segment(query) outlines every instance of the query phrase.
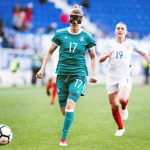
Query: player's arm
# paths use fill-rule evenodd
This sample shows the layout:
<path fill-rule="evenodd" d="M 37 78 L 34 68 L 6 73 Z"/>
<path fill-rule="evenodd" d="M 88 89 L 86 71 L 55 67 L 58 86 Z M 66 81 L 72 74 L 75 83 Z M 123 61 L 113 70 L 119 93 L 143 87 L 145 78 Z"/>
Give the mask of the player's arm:
<path fill-rule="evenodd" d="M 101 54 L 99 58 L 99 62 L 103 62 L 108 58 L 111 56 L 114 51 L 110 51 L 107 53 Z"/>
<path fill-rule="evenodd" d="M 44 57 L 42 65 L 40 69 L 36 75 L 36 79 L 37 78 L 41 79 L 43 77 L 44 73 L 44 72 L 46 65 L 50 59 L 54 51 L 55 51 L 57 47 L 58 46 L 52 43 L 50 47 L 48 52 Z"/>
<path fill-rule="evenodd" d="M 150 55 L 147 53 L 141 50 L 138 50 L 140 51 L 136 51 L 142 56 L 143 56 L 146 61 L 150 64 Z"/>
<path fill-rule="evenodd" d="M 97 73 L 96 68 L 97 70 L 96 61 L 96 57 L 97 59 L 96 54 L 96 53 L 94 48 L 92 48 L 88 51 L 91 59 L 92 75 L 90 78 L 89 82 L 94 83 L 98 82 L 97 81 L 96 76 L 96 71 Z"/>

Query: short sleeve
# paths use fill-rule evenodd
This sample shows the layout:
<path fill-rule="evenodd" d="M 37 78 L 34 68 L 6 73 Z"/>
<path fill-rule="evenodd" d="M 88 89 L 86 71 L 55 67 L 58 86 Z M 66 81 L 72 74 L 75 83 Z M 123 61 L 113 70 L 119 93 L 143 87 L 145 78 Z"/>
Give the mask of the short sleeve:
<path fill-rule="evenodd" d="M 52 43 L 58 46 L 59 44 L 60 46 L 60 39 L 59 32 L 56 32 L 53 37 L 52 39 Z"/>
<path fill-rule="evenodd" d="M 93 37 L 91 37 L 93 36 L 89 34 L 88 39 L 87 43 L 88 41 L 87 48 L 87 49 L 91 49 L 92 47 L 96 46 L 96 43 Z"/>
<path fill-rule="evenodd" d="M 133 52 L 137 52 L 138 53 L 139 52 L 139 48 L 137 47 L 139 47 L 137 43 L 138 42 L 133 41 L 135 42 L 132 41 L 133 47 Z"/>

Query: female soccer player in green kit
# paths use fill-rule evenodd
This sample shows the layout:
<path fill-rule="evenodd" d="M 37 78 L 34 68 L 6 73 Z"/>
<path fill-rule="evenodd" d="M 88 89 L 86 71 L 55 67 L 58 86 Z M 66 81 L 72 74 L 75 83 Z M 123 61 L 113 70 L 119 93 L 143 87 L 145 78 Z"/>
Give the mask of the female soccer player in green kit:
<path fill-rule="evenodd" d="M 59 145 L 63 146 L 67 146 L 66 139 L 74 118 L 74 111 L 77 101 L 78 103 L 79 97 L 84 94 L 83 93 L 87 84 L 87 80 L 86 76 L 88 76 L 88 73 L 85 60 L 85 54 L 86 50 L 88 50 L 91 60 L 92 74 L 88 81 L 91 83 L 96 83 L 97 80 L 95 76 L 96 74 L 96 53 L 94 47 L 96 44 L 93 38 L 89 33 L 84 31 L 81 27 L 81 25 L 83 18 L 83 12 L 80 6 L 78 5 L 74 5 L 72 10 L 70 14 L 70 27 L 58 30 L 56 32 L 53 38 L 52 39 L 52 43 L 50 47 L 49 51 L 45 56 L 41 68 L 37 74 L 36 73 L 36 77 L 41 79 L 43 76 L 45 67 L 54 52 L 58 46 L 60 47 L 59 52 L 59 59 L 56 71 L 57 77 L 57 82 L 56 80 L 57 88 L 57 92 L 59 101 L 60 109 L 62 113 L 64 116 L 64 122 L 62 132 L 62 134 Z"/>

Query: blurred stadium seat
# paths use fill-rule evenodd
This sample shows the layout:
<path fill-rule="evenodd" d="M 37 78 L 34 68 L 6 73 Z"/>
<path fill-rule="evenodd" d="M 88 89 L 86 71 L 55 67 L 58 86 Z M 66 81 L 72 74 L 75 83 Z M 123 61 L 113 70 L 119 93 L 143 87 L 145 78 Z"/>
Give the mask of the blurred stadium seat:
<path fill-rule="evenodd" d="M 89 0 L 89 5 L 90 5 L 87 12 L 89 17 L 91 21 L 95 23 L 99 26 L 103 28 L 105 32 L 110 33 L 108 32 L 113 32 L 114 27 L 116 23 L 122 21 L 126 23 L 128 27 L 130 32 L 135 33 L 139 33 L 140 37 L 144 35 L 148 35 L 150 31 L 149 29 L 150 23 L 150 1 L 148 0 L 116 0 L 97 0 L 95 1 Z M 67 24 L 61 23 L 60 20 L 61 9 L 56 9 L 53 3 L 51 3 L 41 4 L 40 1 L 36 0 L 32 0 L 33 6 L 33 19 L 32 21 L 34 29 L 32 29 L 32 31 L 35 29 L 40 27 L 47 28 L 50 23 L 54 22 L 58 23 L 57 29 L 58 28 L 62 28 L 66 26 L 67 26 Z M 27 5 L 26 4 L 31 1 L 29 0 L 9 0 L 5 1 L 1 1 L 0 6 L 0 18 L 3 18 L 7 27 L 11 27 L 12 25 L 12 14 L 13 16 L 12 9 L 15 4 Z M 81 4 L 82 0 L 67 0 L 68 4 L 72 5 L 75 3 Z"/>
<path fill-rule="evenodd" d="M 32 0 L 33 6 L 33 21 L 32 19 L 33 29 L 30 31 L 34 31 L 38 28 L 48 28 L 49 24 L 53 22 L 60 22 L 60 19 L 61 9 L 56 9 L 53 3 L 48 3 L 42 4 L 37 0 Z M 1 1 L 0 4 L 0 18 L 2 18 L 4 20 L 6 28 L 7 27 L 12 27 L 13 9 L 13 8 L 15 5 L 16 4 L 20 4 L 22 6 L 26 6 L 27 4 L 28 3 L 32 1 L 30 0 L 9 0 L 5 1 Z M 58 26 L 58 28 L 63 28 L 67 24 L 59 23 Z"/>
<path fill-rule="evenodd" d="M 144 35 L 148 35 L 150 32 L 149 28 L 150 24 L 150 1 L 148 0 L 114 0 L 98 0 L 94 1 L 90 0 L 90 5 L 88 10 L 88 14 L 90 18 L 90 20 L 100 26 L 108 33 L 113 31 L 116 24 L 121 21 L 126 23 L 128 27 L 130 32 L 135 33 L 135 32 L 139 34 L 140 38 L 141 37 Z M 79 3 L 79 4 L 83 1 L 81 0 L 68 0 L 69 5 L 70 4 Z"/>

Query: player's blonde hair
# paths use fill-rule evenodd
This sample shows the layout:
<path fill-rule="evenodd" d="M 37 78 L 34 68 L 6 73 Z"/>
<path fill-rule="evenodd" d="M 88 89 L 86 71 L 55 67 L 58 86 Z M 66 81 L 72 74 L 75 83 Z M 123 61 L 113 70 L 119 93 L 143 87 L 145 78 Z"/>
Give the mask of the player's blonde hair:
<path fill-rule="evenodd" d="M 72 9 L 71 12 L 71 13 L 78 14 L 82 15 L 83 17 L 83 13 L 82 6 L 78 5 L 79 4 L 74 4 Z"/>
<path fill-rule="evenodd" d="M 116 27 L 120 24 L 124 25 L 126 28 L 127 31 L 127 26 L 124 22 L 120 22 L 116 24 Z"/>

